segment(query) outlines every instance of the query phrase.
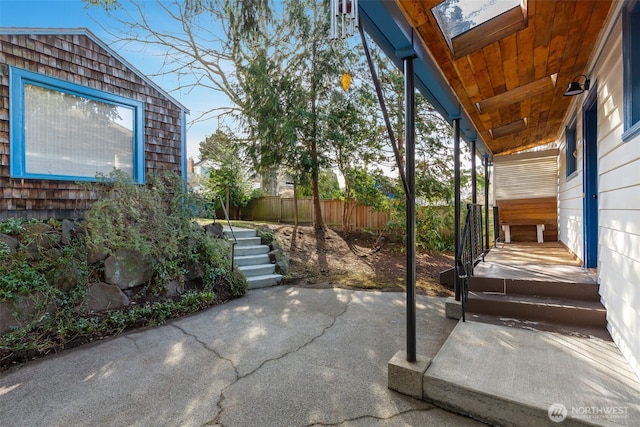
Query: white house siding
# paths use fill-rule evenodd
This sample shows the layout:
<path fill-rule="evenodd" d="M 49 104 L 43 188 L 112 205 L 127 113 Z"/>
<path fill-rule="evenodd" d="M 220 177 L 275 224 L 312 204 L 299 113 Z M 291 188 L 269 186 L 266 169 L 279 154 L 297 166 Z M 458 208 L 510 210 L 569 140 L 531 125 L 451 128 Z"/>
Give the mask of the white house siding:
<path fill-rule="evenodd" d="M 598 183 L 599 217 L 598 278 L 602 300 L 607 310 L 608 330 L 638 376 L 640 376 L 640 137 L 623 143 L 621 136 L 624 130 L 622 39 L 622 25 L 618 19 L 590 77 L 593 84 L 597 82 L 598 98 Z M 578 99 L 577 120 L 578 170 L 573 178 L 561 180 L 559 212 L 560 238 L 578 257 L 583 255 L 582 210 L 582 104 L 586 95 Z M 566 150 L 562 148 L 562 169 Z"/>

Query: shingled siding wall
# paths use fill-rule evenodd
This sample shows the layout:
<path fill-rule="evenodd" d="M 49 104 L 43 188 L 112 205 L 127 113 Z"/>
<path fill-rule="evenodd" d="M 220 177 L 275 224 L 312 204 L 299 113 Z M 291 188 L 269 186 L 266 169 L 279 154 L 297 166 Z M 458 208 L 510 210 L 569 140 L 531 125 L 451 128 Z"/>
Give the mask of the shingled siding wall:
<path fill-rule="evenodd" d="M 145 174 L 159 170 L 169 170 L 180 173 L 182 162 L 181 154 L 182 109 L 86 35 L 0 35 L 0 106 L 0 219 L 9 217 L 48 218 L 82 217 L 91 204 L 93 196 L 76 183 L 68 181 L 27 179 L 14 179 L 10 178 L 9 115 L 9 76 L 3 63 L 91 88 L 144 102 Z"/>

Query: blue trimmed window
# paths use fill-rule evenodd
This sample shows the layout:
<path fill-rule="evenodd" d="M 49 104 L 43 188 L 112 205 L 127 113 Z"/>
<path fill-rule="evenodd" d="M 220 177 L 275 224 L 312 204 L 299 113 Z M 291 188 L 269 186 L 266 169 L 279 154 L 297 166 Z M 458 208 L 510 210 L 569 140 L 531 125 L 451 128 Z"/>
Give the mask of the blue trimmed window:
<path fill-rule="evenodd" d="M 630 3 L 623 11 L 623 53 L 624 75 L 624 112 L 625 116 L 624 131 L 622 138 L 626 141 L 640 134 L 640 54 L 640 24 L 640 1 L 635 1 Z"/>
<path fill-rule="evenodd" d="M 12 178 L 66 180 L 71 181 L 94 181 L 98 175 L 108 175 L 116 168 L 129 175 L 135 183 L 144 183 L 144 104 L 139 101 L 10 66 L 10 173 Z"/>
<path fill-rule="evenodd" d="M 565 134 L 566 142 L 566 176 L 568 177 L 574 173 L 577 169 L 577 162 L 576 139 L 576 127 L 574 123 L 572 126 L 567 126 Z"/>

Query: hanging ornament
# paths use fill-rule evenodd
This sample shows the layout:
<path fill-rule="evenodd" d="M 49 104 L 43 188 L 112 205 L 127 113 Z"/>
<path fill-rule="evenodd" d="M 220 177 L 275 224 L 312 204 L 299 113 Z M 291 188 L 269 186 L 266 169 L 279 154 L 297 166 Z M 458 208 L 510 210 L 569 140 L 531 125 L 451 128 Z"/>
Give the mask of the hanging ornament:
<path fill-rule="evenodd" d="M 349 89 L 352 80 L 350 75 L 348 72 L 344 72 L 342 75 L 341 80 L 341 85 L 343 90 L 346 91 Z"/>

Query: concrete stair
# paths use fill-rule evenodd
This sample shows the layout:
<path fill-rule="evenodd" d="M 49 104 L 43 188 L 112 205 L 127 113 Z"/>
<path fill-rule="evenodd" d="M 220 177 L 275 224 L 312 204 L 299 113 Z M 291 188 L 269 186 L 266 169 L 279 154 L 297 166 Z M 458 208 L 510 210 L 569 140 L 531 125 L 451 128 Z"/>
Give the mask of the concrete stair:
<path fill-rule="evenodd" d="M 564 326 L 572 326 L 599 329 L 606 329 L 606 310 L 600 301 L 597 283 L 578 283 L 531 280 L 519 280 L 478 277 L 473 277 L 471 280 L 466 312 L 472 316 L 477 313 L 479 320 L 484 316 L 492 316 L 505 320 L 517 319 L 521 321 L 548 323 Z"/>
<path fill-rule="evenodd" d="M 282 281 L 282 276 L 275 273 L 275 265 L 271 263 L 268 255 L 269 247 L 265 245 L 260 245 L 261 239 L 256 234 L 255 230 L 236 227 L 233 227 L 233 234 L 230 227 L 224 225 L 224 235 L 233 243 L 235 235 L 236 244 L 234 252 L 234 264 L 246 277 L 249 285 L 248 288 L 253 289 L 278 285 Z"/>

